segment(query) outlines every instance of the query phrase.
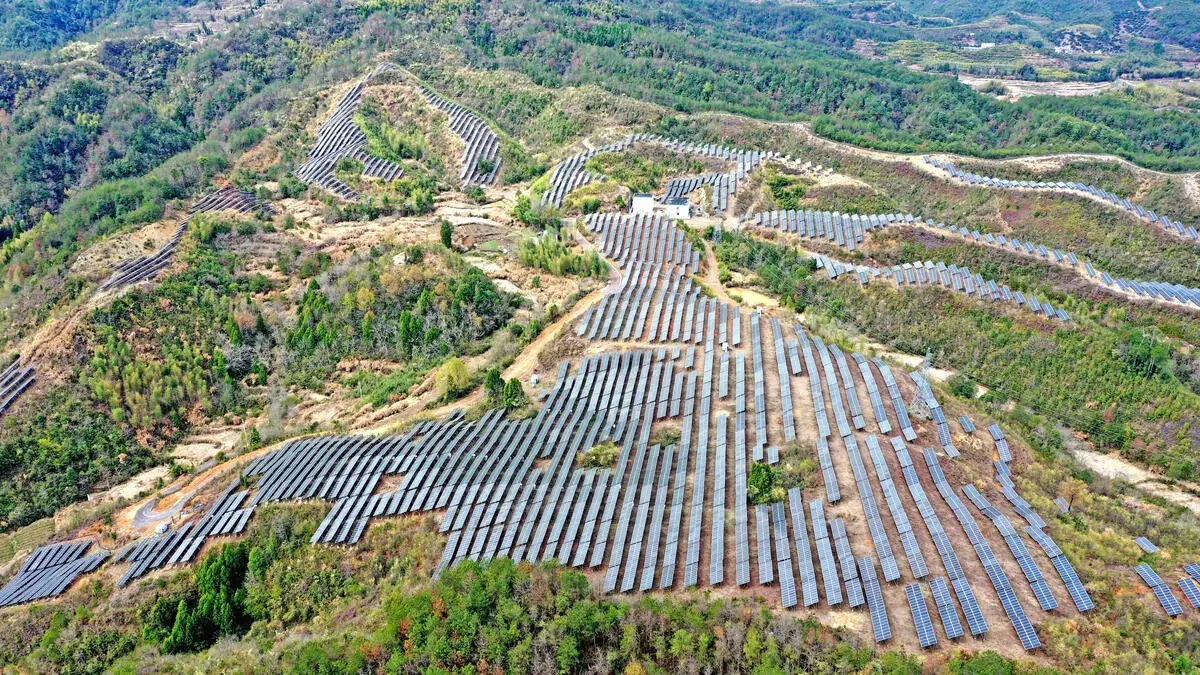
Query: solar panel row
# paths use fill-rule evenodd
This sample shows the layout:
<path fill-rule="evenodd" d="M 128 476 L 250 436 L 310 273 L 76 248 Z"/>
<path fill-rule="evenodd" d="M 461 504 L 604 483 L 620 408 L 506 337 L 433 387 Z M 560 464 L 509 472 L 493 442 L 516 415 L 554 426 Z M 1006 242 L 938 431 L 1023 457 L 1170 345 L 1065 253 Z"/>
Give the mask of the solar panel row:
<path fill-rule="evenodd" d="M 975 550 L 999 597 L 1001 604 L 1012 624 L 1023 647 L 1028 650 L 1038 647 L 1041 643 L 1015 593 L 1006 574 L 996 560 L 994 554 L 974 519 L 949 484 L 938 462 L 937 454 L 931 449 L 927 448 L 923 454 L 936 488 L 946 504 L 951 508 Z"/>

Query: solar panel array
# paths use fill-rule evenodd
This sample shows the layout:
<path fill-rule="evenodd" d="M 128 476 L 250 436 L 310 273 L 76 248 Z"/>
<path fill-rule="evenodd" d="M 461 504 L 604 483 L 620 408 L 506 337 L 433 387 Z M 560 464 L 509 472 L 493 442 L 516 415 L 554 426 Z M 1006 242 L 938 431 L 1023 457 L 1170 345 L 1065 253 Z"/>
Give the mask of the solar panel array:
<path fill-rule="evenodd" d="M 911 442 L 917 440 L 917 435 L 908 415 L 907 408 L 897 382 L 888 364 L 879 357 L 874 357 L 870 360 L 877 367 L 883 380 L 899 423 L 904 441 Z"/>
<path fill-rule="evenodd" d="M 846 436 L 843 440 L 855 479 L 860 499 L 859 499 L 875 549 L 880 559 L 880 565 L 885 581 L 896 581 L 901 577 L 888 534 L 883 524 L 870 479 L 856 441 L 853 436 Z"/>
<path fill-rule="evenodd" d="M 204 515 L 198 519 L 185 523 L 177 529 L 131 543 L 115 555 L 112 561 L 132 563 L 118 581 L 118 586 L 124 586 L 133 580 L 169 564 L 191 562 L 205 541 L 211 537 L 241 534 L 254 510 L 253 506 L 245 506 L 248 491 L 234 491 L 241 481 L 234 479 L 214 502 Z"/>
<path fill-rule="evenodd" d="M 775 581 L 774 566 L 772 562 L 771 541 L 773 530 L 770 520 L 770 507 L 766 504 L 755 504 L 756 541 L 758 549 L 758 580 L 760 584 L 769 584 Z"/>
<path fill-rule="evenodd" d="M 990 519 L 1003 537 L 1014 558 L 1020 567 L 1042 609 L 1047 612 L 1056 608 L 1058 604 L 1040 569 L 1032 557 L 1020 536 L 1007 517 L 998 509 L 990 504 L 974 485 L 968 484 L 963 486 L 962 491 L 975 506 Z"/>
<path fill-rule="evenodd" d="M 822 584 L 828 605 L 867 606 L 877 641 L 892 635 L 875 562 L 888 582 L 903 576 L 875 492 L 881 490 L 913 578 L 927 580 L 948 639 L 965 634 L 953 600 L 956 596 L 972 636 L 989 630 L 949 537 L 922 486 L 904 442 L 918 439 L 899 383 L 884 360 L 846 353 L 796 325 L 789 337 L 778 319 L 769 316 L 781 421 L 769 430 L 762 315 L 756 310 L 748 318 L 751 344 L 743 350 L 741 309 L 711 298 L 689 277 L 701 271 L 701 256 L 679 227 L 660 217 L 595 214 L 586 219 L 604 256 L 622 268 L 622 285 L 579 319 L 576 332 L 587 339 L 658 343 L 655 348 L 583 356 L 575 367 L 565 362 L 535 418 L 516 421 L 497 409 L 474 421 L 457 412 L 442 420 L 425 422 L 398 436 L 338 435 L 295 440 L 251 462 L 243 472 L 251 487 L 235 481 L 204 515 L 172 531 L 134 543 L 116 558 L 130 564 L 121 584 L 172 563 L 189 561 L 208 538 L 241 532 L 257 505 L 274 501 L 318 499 L 332 504 L 312 539 L 329 545 L 359 542 L 372 518 L 439 510 L 446 545 L 434 575 L 461 561 L 503 556 L 534 563 L 551 560 L 602 572 L 605 592 L 638 592 L 701 584 L 704 519 L 709 519 L 707 584 L 725 583 L 728 466 L 732 467 L 735 582 L 777 584 L 784 608 L 818 605 Z M 797 441 L 793 376 L 807 376 L 817 430 L 816 447 L 826 494 L 810 502 L 807 519 L 801 489 L 788 490 L 787 502 L 754 505 L 752 549 L 748 479 L 752 461 L 778 461 L 780 445 Z M 1039 641 L 973 518 L 946 483 L 933 451 L 926 451 L 931 476 L 970 539 L 1025 647 L 1033 648 Z M 825 505 L 842 499 L 830 446 L 841 439 L 875 555 L 856 558 L 844 519 L 825 515 Z M 908 490 L 942 560 L 947 577 L 932 577 L 882 447 L 867 425 L 889 435 Z M 1045 586 L 1048 610 L 1054 598 L 1012 524 L 977 493 L 969 495 L 1001 531 L 1031 585 Z M 923 647 L 938 642 L 919 580 L 904 588 Z M 910 377 L 936 424 L 946 453 L 956 456 L 947 419 L 928 382 L 915 372 Z M 1083 598 L 1088 597 L 1063 554 L 1037 525 L 1033 535 L 1071 589 L 1068 571 Z M 610 440 L 620 450 L 614 467 L 583 468 L 576 459 L 589 448 Z M 1031 526 L 1040 521 L 1015 490 L 1002 452 L 998 468 L 1010 503 L 1024 504 Z M 838 219 L 842 240 L 861 241 L 871 218 Z M 650 442 L 654 423 L 670 419 L 681 428 L 677 440 Z M 879 485 L 875 488 L 860 447 L 865 441 Z M 934 266 L 925 279 L 955 277 Z M 713 415 L 713 394 L 729 406 Z M 966 434 L 975 430 L 966 417 L 957 420 Z M 1004 433 L 989 427 L 999 450 Z M 815 558 L 807 532 L 811 519 Z"/>
<path fill-rule="evenodd" d="M 576 328 L 577 334 L 590 340 L 628 340 L 662 343 L 668 342 L 710 346 L 718 334 L 729 336 L 734 347 L 740 343 L 740 309 L 707 297 L 705 291 L 691 280 L 691 276 L 699 271 L 700 255 L 687 241 L 683 231 L 672 222 L 660 216 L 604 214 L 589 216 L 584 222 L 599 235 L 601 251 L 625 270 L 620 287 L 589 309 Z"/>
<path fill-rule="evenodd" d="M 1168 616 L 1175 617 L 1183 614 L 1182 607 L 1166 583 L 1148 564 L 1142 563 L 1134 568 L 1137 573 L 1150 588 Z"/>
<path fill-rule="evenodd" d="M 721 173 L 711 173 L 699 176 L 693 176 L 678 178 L 673 178 L 668 181 L 663 199 L 681 198 L 707 185 L 711 188 L 710 207 L 714 212 L 724 212 L 728 210 L 731 198 L 736 192 L 739 179 L 735 171 Z"/>
<path fill-rule="evenodd" d="M 950 589 L 945 577 L 931 577 L 928 581 L 947 638 L 952 639 L 960 638 L 965 634 L 958 615 L 956 607 L 950 593 Z"/>
<path fill-rule="evenodd" d="M 939 440 L 946 455 L 951 458 L 956 458 L 960 454 L 957 448 L 953 444 L 949 422 L 929 383 L 920 372 L 914 371 L 909 374 L 916 385 L 918 391 L 929 410 L 933 420 L 937 426 Z"/>
<path fill-rule="evenodd" d="M 586 167 L 588 160 L 599 154 L 626 151 L 638 145 L 654 145 L 674 152 L 730 162 L 730 171 L 676 179 L 669 182 L 663 198 L 681 197 L 705 185 L 713 186 L 713 209 L 724 212 L 729 206 L 730 196 L 736 192 L 738 183 L 751 171 L 766 160 L 780 157 L 777 153 L 741 150 L 725 146 L 679 141 L 652 134 L 631 134 L 619 142 L 587 150 L 572 156 L 555 166 L 551 173 L 549 188 L 542 198 L 543 204 L 560 207 L 569 193 L 587 184 L 606 179 L 605 175 L 588 171 Z"/>
<path fill-rule="evenodd" d="M 750 319 L 751 339 L 751 352 L 753 368 L 754 403 L 755 425 L 755 441 L 753 447 L 753 461 L 763 461 L 765 457 L 765 449 L 768 441 L 767 430 L 765 379 L 762 350 L 760 311 L 753 311 Z"/>
<path fill-rule="evenodd" d="M 856 352 L 851 354 L 858 367 L 866 388 L 872 409 L 873 415 L 880 433 L 885 434 L 891 433 L 892 429 L 891 424 L 888 418 L 880 389 L 872 371 L 870 363 L 866 357 Z"/>
<path fill-rule="evenodd" d="M 923 162 L 945 172 L 950 176 L 974 185 L 999 188 L 1044 190 L 1083 193 L 1104 203 L 1125 211 L 1141 219 L 1161 227 L 1165 231 L 1192 241 L 1200 240 L 1200 235 L 1195 228 L 1184 226 L 1163 216 L 1096 186 L 1073 182 L 1013 180 L 988 177 L 960 170 L 952 162 L 936 159 L 926 155 Z"/>
<path fill-rule="evenodd" d="M 1114 277 L 1105 272 L 1098 271 L 1092 263 L 1080 260 L 1075 254 L 999 234 L 982 233 L 978 231 L 928 220 L 922 222 L 913 220 L 913 224 L 945 232 L 961 238 L 967 243 L 995 248 L 1070 268 L 1076 271 L 1081 279 L 1089 283 L 1114 291 L 1153 301 L 1164 302 L 1191 309 L 1200 306 L 1200 289 L 1173 283 L 1134 280 L 1121 277 Z M 1031 310 L 1044 312 L 1036 299 L 1013 291 L 1012 296 L 1019 297 Z M 1056 316 L 1063 310 L 1053 310 Z"/>
<path fill-rule="evenodd" d="M 803 500 L 800 488 L 794 487 L 788 490 L 788 510 L 791 515 L 796 544 L 797 560 L 800 574 L 803 602 L 805 607 L 813 606 L 819 602 L 819 596 L 815 570 L 809 540 Z"/>
<path fill-rule="evenodd" d="M 988 631 L 988 626 L 979 609 L 976 597 L 965 577 L 960 561 L 938 516 L 921 483 L 915 467 L 903 440 L 899 437 L 892 437 L 890 441 L 902 469 L 910 495 L 918 510 L 940 556 L 968 622 L 972 636 L 982 635 Z"/>
<path fill-rule="evenodd" d="M 798 597 L 791 559 L 791 546 L 787 529 L 787 522 L 783 502 L 776 502 L 770 505 L 770 521 L 775 544 L 775 551 L 782 606 L 786 609 L 795 607 L 798 603 Z"/>
<path fill-rule="evenodd" d="M 193 215 L 204 212 L 230 211 L 245 214 L 253 212 L 264 215 L 271 215 L 275 213 L 273 207 L 253 194 L 232 185 L 228 185 L 208 194 L 193 204 L 188 213 L 188 217 L 181 221 L 169 240 L 154 253 L 125 260 L 113 266 L 113 271 L 109 278 L 98 287 L 100 291 L 135 283 L 151 278 L 170 264 L 176 248 L 181 240 Z"/>
<path fill-rule="evenodd" d="M 894 225 L 928 228 L 961 237 L 968 243 L 999 248 L 1075 269 L 1084 280 L 1121 293 L 1195 309 L 1200 306 L 1200 289 L 1171 283 L 1131 280 L 1097 272 L 1091 263 L 1081 262 L 1075 254 L 1017 239 L 923 219 L 911 214 L 846 214 L 827 212 L 794 210 L 761 212 L 742 219 L 744 225 L 783 230 L 802 238 L 825 241 L 854 252 L 867 234 Z M 901 285 L 939 285 L 951 290 L 982 298 L 1010 302 L 1051 319 L 1070 321 L 1066 312 L 1034 297 L 983 278 L 966 268 L 929 261 L 879 268 L 863 265 L 847 265 L 822 255 L 816 255 L 818 267 L 827 270 L 832 278 L 847 274 L 855 274 L 863 285 L 881 276 Z M 1196 229 L 1188 228 L 1181 233 L 1190 237 Z M 1173 229 L 1177 223 L 1166 228 Z"/>
<path fill-rule="evenodd" d="M 809 376 L 811 397 L 818 432 L 817 441 L 818 459 L 826 492 L 826 498 L 831 504 L 841 500 L 840 490 L 827 439 L 832 434 L 825 406 L 825 397 L 821 385 L 820 372 L 817 367 L 812 344 L 806 331 L 797 325 L 794 330 L 798 336 L 805 365 L 805 369 Z"/>
<path fill-rule="evenodd" d="M 354 119 L 366 88 L 378 78 L 397 69 L 390 64 L 380 64 L 363 80 L 352 87 L 339 102 L 331 116 L 317 131 L 317 140 L 309 155 L 309 159 L 294 170 L 293 175 L 304 184 L 321 188 L 348 201 L 356 201 L 360 196 L 358 192 L 335 176 L 335 170 L 340 160 L 350 158 L 363 163 L 363 176 L 389 181 L 402 177 L 403 169 L 399 164 L 373 157 L 366 152 L 367 136 Z"/>
<path fill-rule="evenodd" d="M 793 404 L 791 385 L 792 370 L 789 366 L 789 362 L 787 354 L 788 348 L 785 342 L 781 322 L 776 318 L 772 317 L 770 321 L 775 350 L 775 361 L 779 380 L 784 442 L 789 443 L 796 441 L 795 418 Z M 798 371 L 799 362 L 794 363 Z"/>
<path fill-rule="evenodd" d="M 39 546 L 27 558 L 10 581 L 0 591 L 0 608 L 53 597 L 61 594 L 80 576 L 96 569 L 110 554 L 105 550 L 88 555 L 87 550 L 92 546 L 90 540 Z"/>
<path fill-rule="evenodd" d="M 1178 580 L 1178 585 L 1193 608 L 1200 608 L 1200 586 L 1194 578 L 1187 576 Z"/>
<path fill-rule="evenodd" d="M 459 180 L 464 185 L 491 185 L 499 174 L 501 159 L 499 155 L 500 144 L 498 136 L 479 116 L 423 87 L 419 90 L 429 103 L 448 115 L 449 127 L 464 143 L 464 149 L 460 161 L 461 166 Z"/>
<path fill-rule="evenodd" d="M 940 466 L 936 453 L 931 449 L 925 449 L 924 458 L 936 487 L 944 502 L 951 508 L 971 543 L 981 563 L 989 577 L 1004 609 L 1023 647 L 1028 650 L 1041 646 L 1041 642 L 1017 597 L 1006 574 L 1003 570 L 973 517 L 951 487 Z"/>
<path fill-rule="evenodd" d="M 920 583 L 913 583 L 905 586 L 905 592 L 909 604 L 920 646 L 925 648 L 937 645 L 937 638 L 924 596 L 922 592 Z"/>
<path fill-rule="evenodd" d="M 869 609 L 873 633 L 877 642 L 884 642 L 893 637 L 879 582 L 876 575 L 872 558 L 868 556 L 857 559 L 859 572 L 862 579 L 867 602 Z"/>
<path fill-rule="evenodd" d="M 741 403 L 735 408 L 735 427 L 734 436 L 735 442 L 734 465 L 735 499 L 734 503 L 735 521 L 735 581 L 739 587 L 750 583 L 750 559 L 748 517 L 748 480 L 749 466 L 746 451 L 746 418 L 743 379 L 740 373 L 745 369 L 739 353 L 739 383 Z"/>
<path fill-rule="evenodd" d="M 835 558 L 825 518 L 823 502 L 818 499 L 810 502 L 809 507 L 820 569 L 825 591 L 826 601 L 831 607 L 842 603 L 843 596 Z"/>
<path fill-rule="evenodd" d="M 0 416 L 2 416 L 23 393 L 36 382 L 36 373 L 33 365 L 24 365 L 18 357 L 12 361 L 0 374 Z"/>
<path fill-rule="evenodd" d="M 877 438 L 873 435 L 868 435 L 866 442 L 870 454 L 895 527 L 900 537 L 912 576 L 918 580 L 928 575 L 927 563 L 921 551 L 910 521 L 894 482 L 887 462 Z"/>
<path fill-rule="evenodd" d="M 1139 536 L 1133 540 L 1144 552 L 1151 554 L 1157 553 L 1159 550 L 1157 546 L 1152 543 L 1149 539 L 1144 536 Z"/>
<path fill-rule="evenodd" d="M 808 254 L 814 259 L 816 268 L 825 270 L 831 280 L 849 274 L 854 275 L 863 286 L 877 279 L 887 279 L 899 285 L 936 286 L 958 293 L 983 300 L 1008 303 L 1042 315 L 1046 318 L 1066 322 L 1070 320 L 1065 310 L 1053 307 L 1049 302 L 1043 302 L 991 280 L 986 280 L 966 267 L 953 264 L 947 266 L 944 262 L 924 261 L 884 267 L 855 264 L 846 264 L 822 254 Z"/>

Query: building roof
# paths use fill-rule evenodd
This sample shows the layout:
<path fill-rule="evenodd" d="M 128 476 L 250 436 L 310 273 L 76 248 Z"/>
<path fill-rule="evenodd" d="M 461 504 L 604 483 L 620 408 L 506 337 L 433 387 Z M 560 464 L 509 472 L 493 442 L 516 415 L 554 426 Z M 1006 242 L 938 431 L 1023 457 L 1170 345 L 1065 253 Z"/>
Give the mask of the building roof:
<path fill-rule="evenodd" d="M 653 199 L 654 195 L 647 193 L 635 193 L 632 198 L 648 198 Z"/>
<path fill-rule="evenodd" d="M 664 204 L 670 206 L 675 206 L 688 205 L 689 203 L 687 199 L 679 197 L 673 197 L 665 200 Z"/>

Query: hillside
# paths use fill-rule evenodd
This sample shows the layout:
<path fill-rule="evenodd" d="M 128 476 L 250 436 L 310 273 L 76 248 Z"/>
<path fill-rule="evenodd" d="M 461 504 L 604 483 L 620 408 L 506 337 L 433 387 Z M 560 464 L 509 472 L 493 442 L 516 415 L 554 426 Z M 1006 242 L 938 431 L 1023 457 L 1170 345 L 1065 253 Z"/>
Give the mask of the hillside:
<path fill-rule="evenodd" d="M 0 309 L 0 665 L 15 672 L 596 672 L 917 673 L 1192 672 L 1200 657 L 1200 172 L 1196 113 L 1182 84 L 1170 95 L 1135 83 L 1090 97 L 993 96 L 883 53 L 924 41 L 968 53 L 942 30 L 1008 21 L 1046 36 L 1086 20 L 1110 29 L 1130 7 L 1075 8 L 1047 23 L 1018 2 L 979 13 L 970 3 L 788 4 L 684 2 L 569 5 L 521 0 L 436 3 L 369 0 L 315 3 L 19 3 L 0 10 L 0 205 L 5 273 Z"/>

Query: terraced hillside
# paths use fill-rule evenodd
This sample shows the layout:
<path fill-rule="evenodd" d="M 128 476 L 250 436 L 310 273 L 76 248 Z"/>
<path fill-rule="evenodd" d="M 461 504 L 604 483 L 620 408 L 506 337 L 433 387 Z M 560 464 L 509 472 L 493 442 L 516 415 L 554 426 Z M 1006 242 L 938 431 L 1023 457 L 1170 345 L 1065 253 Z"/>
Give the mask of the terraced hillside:
<path fill-rule="evenodd" d="M 1188 672 L 1200 655 L 1200 483 L 1200 256 L 1195 177 L 1072 155 L 989 161 L 946 152 L 963 143 L 847 145 L 830 128 L 866 130 L 846 100 L 811 120 L 754 118 L 802 104 L 789 83 L 758 91 L 755 78 L 718 80 L 706 90 L 678 69 L 675 91 L 705 90 L 710 106 L 665 99 L 667 75 L 618 94 L 622 45 L 663 65 L 690 53 L 660 21 L 680 8 L 610 8 L 632 24 L 594 22 L 595 7 L 580 8 L 545 44 L 592 46 L 523 68 L 534 47 L 517 39 L 567 10 L 539 4 L 505 24 L 509 2 L 467 7 L 466 48 L 451 38 L 461 19 L 449 9 L 381 3 L 315 8 L 283 4 L 222 35 L 194 35 L 198 42 L 237 45 L 238 71 L 288 79 L 295 91 L 152 76 L 145 58 L 113 75 L 145 87 L 122 100 L 141 122 L 200 134 L 192 116 L 233 105 L 211 134 L 133 179 L 103 172 L 148 161 L 107 100 L 114 80 L 88 80 L 89 50 L 63 47 L 78 75 L 47 88 L 38 106 L 93 130 L 82 142 L 92 163 L 62 197 L 37 196 L 45 215 L 7 243 L 0 334 L 8 354 L 0 385 L 0 531 L 14 531 L 0 545 L 0 664 L 30 672 Z M 767 21 L 822 18 L 879 37 L 882 26 L 818 8 L 700 5 L 685 11 L 730 57 L 727 78 L 772 43 L 793 59 L 793 34 Z M 233 71 L 217 49 L 179 52 L 191 75 Z M 721 87 L 757 91 L 732 113 Z M 316 40 L 312 17 L 330 15 L 341 28 Z M 10 120 L 13 134 L 33 133 L 29 111 Z M 193 86 L 212 93 L 185 106 Z"/>

